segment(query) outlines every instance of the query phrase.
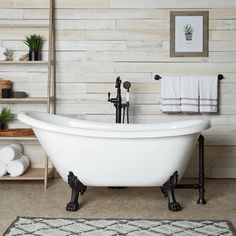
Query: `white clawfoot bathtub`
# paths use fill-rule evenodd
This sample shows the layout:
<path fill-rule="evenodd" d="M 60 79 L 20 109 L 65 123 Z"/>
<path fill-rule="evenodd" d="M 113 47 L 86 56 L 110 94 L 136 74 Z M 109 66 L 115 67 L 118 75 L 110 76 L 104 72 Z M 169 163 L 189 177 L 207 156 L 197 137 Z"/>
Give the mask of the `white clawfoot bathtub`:
<path fill-rule="evenodd" d="M 19 120 L 31 126 L 47 154 L 62 178 L 69 184 L 72 189 L 71 201 L 67 204 L 66 209 L 69 211 L 76 211 L 79 207 L 78 201 L 79 193 L 83 194 L 88 186 L 160 186 L 165 196 L 168 196 L 168 208 L 172 211 L 177 211 L 181 210 L 180 204 L 176 201 L 174 191 L 178 181 L 182 178 L 186 167 L 193 153 L 195 145 L 201 132 L 210 127 L 209 121 L 201 120 L 194 120 L 173 122 L 157 124 L 110 124 L 85 121 L 51 114 L 35 112 L 22 112 L 17 115 Z M 199 184 L 200 202 L 205 203 L 204 196 L 204 185 Z M 202 175 L 204 179 L 203 171 Z"/>
<path fill-rule="evenodd" d="M 62 178 L 66 181 L 69 171 L 72 171 L 84 185 L 89 186 L 162 186 L 176 170 L 180 179 L 181 179 L 188 164 L 199 136 L 202 131 L 211 127 L 209 121 L 203 120 L 193 120 L 172 122 L 156 124 L 120 124 L 100 123 L 87 121 L 39 112 L 22 112 L 18 114 L 18 119 L 32 127 L 39 141 Z"/>

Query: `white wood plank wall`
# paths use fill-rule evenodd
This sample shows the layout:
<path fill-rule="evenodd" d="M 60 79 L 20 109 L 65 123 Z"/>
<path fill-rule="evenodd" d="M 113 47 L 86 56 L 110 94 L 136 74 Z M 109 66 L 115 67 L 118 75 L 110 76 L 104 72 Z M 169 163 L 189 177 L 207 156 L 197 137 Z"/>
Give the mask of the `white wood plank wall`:
<path fill-rule="evenodd" d="M 116 76 L 121 76 L 123 81 L 128 80 L 132 81 L 131 98 L 131 122 L 160 122 L 168 120 L 206 118 L 212 121 L 212 128 L 204 133 L 206 140 L 206 176 L 213 178 L 236 178 L 236 0 L 223 0 L 179 0 L 175 1 L 157 0 L 56 0 L 56 46 L 57 106 L 57 113 L 88 119 L 114 122 L 115 109 L 107 100 L 107 91 L 115 93 L 114 84 Z M 220 110 L 218 115 L 163 115 L 160 111 L 160 83 L 153 80 L 154 74 L 159 74 L 163 77 L 169 75 L 216 75 L 220 73 L 224 74 L 226 80 L 220 81 Z M 209 51 L 209 58 L 169 58 L 169 14 L 170 10 L 209 10 Z M 0 25 L 15 24 L 46 24 L 48 19 L 48 0 L 0 0 Z M 44 94 L 46 86 L 46 74 L 44 65 L 30 66 L 28 70 L 22 66 L 5 65 L 0 67 L 0 77 L 12 79 L 15 83 L 16 88 L 27 91 L 33 96 Z M 27 33 L 41 33 L 47 41 L 47 32 L 43 29 L 33 26 L 26 29 L 17 29 L 6 27 L 0 29 L 0 44 L 13 50 L 15 59 L 27 50 L 22 41 Z M 185 176 L 192 177 L 197 175 L 197 151 L 189 166 Z M 40 155 L 40 150 L 34 146 L 30 149 L 36 158 Z M 22 110 L 24 105 L 14 106 L 14 111 Z M 47 48 L 45 44 L 44 49 L 44 59 L 47 59 Z M 42 110 L 41 105 L 37 109 Z"/>

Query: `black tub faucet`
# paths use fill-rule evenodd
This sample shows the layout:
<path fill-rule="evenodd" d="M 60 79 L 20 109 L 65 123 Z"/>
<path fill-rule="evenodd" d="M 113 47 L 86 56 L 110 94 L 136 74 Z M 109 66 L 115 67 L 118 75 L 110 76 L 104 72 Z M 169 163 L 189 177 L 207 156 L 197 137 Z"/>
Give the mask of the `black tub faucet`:
<path fill-rule="evenodd" d="M 117 94 L 116 98 L 110 98 L 110 91 L 108 94 L 108 101 L 114 104 L 114 105 L 116 109 L 116 123 L 121 123 L 122 115 L 122 107 L 123 109 L 123 122 L 124 124 L 125 110 L 126 108 L 127 110 L 127 123 L 129 123 L 128 111 L 129 107 L 129 88 L 131 87 L 131 83 L 129 81 L 125 81 L 124 83 L 124 87 L 127 91 L 126 98 L 126 103 L 122 104 L 121 88 L 121 84 L 122 82 L 119 76 L 118 78 L 117 76 L 116 80 L 115 87 L 117 90 Z"/>
<path fill-rule="evenodd" d="M 121 123 L 121 114 L 122 104 L 121 89 L 120 87 L 122 82 L 119 76 L 118 78 L 117 76 L 116 81 L 115 88 L 117 88 L 117 94 L 116 98 L 110 98 L 110 91 L 108 94 L 108 101 L 112 103 L 114 103 L 114 105 L 116 109 L 116 123 Z"/>

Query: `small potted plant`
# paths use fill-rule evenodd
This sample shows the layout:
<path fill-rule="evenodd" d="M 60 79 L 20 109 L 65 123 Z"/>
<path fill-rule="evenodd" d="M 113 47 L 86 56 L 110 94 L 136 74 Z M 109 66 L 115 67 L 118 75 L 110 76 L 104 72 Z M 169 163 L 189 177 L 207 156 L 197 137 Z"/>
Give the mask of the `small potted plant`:
<path fill-rule="evenodd" d="M 2 107 L 2 109 L 0 113 L 0 130 L 7 129 L 7 124 L 13 119 L 14 115 L 11 113 L 10 108 Z"/>
<path fill-rule="evenodd" d="M 186 40 L 190 41 L 191 39 L 192 41 L 192 37 L 193 31 L 194 31 L 192 26 L 190 25 L 192 24 L 187 24 L 184 28 L 185 36 Z"/>
<path fill-rule="evenodd" d="M 26 36 L 24 42 L 29 48 L 29 60 L 32 61 L 39 61 L 40 59 L 40 51 L 42 46 L 43 40 L 41 36 L 39 35 L 34 34 L 32 35 Z"/>

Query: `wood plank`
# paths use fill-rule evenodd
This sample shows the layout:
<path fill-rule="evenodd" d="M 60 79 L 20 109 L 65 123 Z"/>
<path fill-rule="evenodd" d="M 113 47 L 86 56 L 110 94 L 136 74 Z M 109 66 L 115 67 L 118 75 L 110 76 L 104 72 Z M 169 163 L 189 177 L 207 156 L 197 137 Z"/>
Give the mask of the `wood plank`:
<path fill-rule="evenodd" d="M 109 0 L 98 0 L 100 1 L 94 0 L 68 0 L 59 0 L 61 1 L 56 1 L 55 8 L 64 8 L 62 9 L 69 8 L 103 8 L 109 8 Z"/>
<path fill-rule="evenodd" d="M 90 40 L 168 40 L 169 38 L 169 31 L 167 30 L 163 31 L 143 30 L 137 30 L 133 29 L 131 30 L 87 30 L 87 39 Z"/>
<path fill-rule="evenodd" d="M 168 20 L 169 18 L 169 9 L 114 9 L 100 9 L 96 8 L 90 9 L 83 9 L 79 8 L 75 9 L 66 8 L 62 8 L 60 9 L 56 9 L 55 14 L 55 18 L 64 20 L 67 19 L 137 19 L 141 18 L 146 19 L 163 19 Z M 39 10 L 29 9 L 31 10 L 24 9 L 24 18 L 26 19 L 30 18 L 31 19 L 37 18 L 38 19 L 44 19 L 46 16 L 46 11 L 44 10 Z"/>
<path fill-rule="evenodd" d="M 220 1 L 222 0 L 214 0 L 214 4 L 213 2 L 208 0 L 206 1 L 184 0 L 179 0 L 178 2 L 174 1 L 158 0 L 128 0 L 130 1 L 124 0 L 118 0 L 120 1 L 114 0 L 110 0 L 110 7 L 113 8 L 153 8 L 164 9 L 168 8 L 179 9 L 183 8 L 190 9 L 198 8 L 198 9 L 215 8 L 235 8 L 236 4 L 234 0 Z"/>
<path fill-rule="evenodd" d="M 236 30 L 225 31 L 218 30 L 216 31 L 211 31 L 209 32 L 209 36 L 210 40 L 222 40 L 235 41 L 236 39 Z"/>
<path fill-rule="evenodd" d="M 234 8 L 230 9 L 210 9 L 209 14 L 209 19 L 236 19 L 236 9 Z"/>
<path fill-rule="evenodd" d="M 7 103 L 5 104 L 14 103 L 12 104 L 17 103 L 47 103 L 47 97 L 28 97 L 24 98 L 0 98 L 0 103 Z"/>
<path fill-rule="evenodd" d="M 209 73 L 215 73 L 216 75 L 221 73 L 228 72 L 235 72 L 236 70 L 236 63 L 145 63 L 139 62 L 141 63 L 131 62 L 118 62 L 116 63 L 115 64 L 115 72 L 147 72 L 151 72 L 166 73 L 166 71 L 171 71 L 172 73 L 176 73 L 181 74 L 184 70 L 185 72 L 198 73 L 204 72 Z"/>
<path fill-rule="evenodd" d="M 9 140 L 13 141 L 15 140 L 16 141 L 37 141 L 37 138 L 34 136 L 26 136 L 22 137 L 0 137 L 1 142 L 2 141 L 4 140 L 8 140 L 11 141 Z"/>
<path fill-rule="evenodd" d="M 10 175 L 6 175 L 2 177 L 0 177 L 0 180 L 15 180 L 13 181 L 18 180 L 44 180 L 44 168 L 29 168 L 23 175 L 16 177 L 11 177 Z M 53 169 L 49 169 L 50 174 L 52 170 Z"/>
<path fill-rule="evenodd" d="M 0 64 L 48 64 L 48 62 L 46 61 L 19 61 L 15 60 L 13 61 L 0 61 Z"/>
<path fill-rule="evenodd" d="M 94 20 L 78 20 L 72 19 L 74 20 L 55 20 L 55 28 L 58 29 L 68 29 L 73 30 L 77 29 L 88 30 L 97 30 L 101 29 L 102 30 L 107 29 L 111 30 L 116 28 L 116 21 L 114 20 L 108 19 L 110 20 L 102 20 L 98 19 Z"/>
<path fill-rule="evenodd" d="M 36 0 L 32 1 L 24 0 L 19 1 L 17 0 L 1 0 L 0 3 L 0 8 L 32 8 L 49 8 L 49 1 L 47 0 Z"/>
<path fill-rule="evenodd" d="M 19 28 L 16 30 L 12 30 L 12 28 L 0 28 L 0 39 L 3 40 L 20 40 L 24 40 L 26 35 L 34 34 L 38 34 L 42 36 L 45 39 L 49 38 L 48 37 L 48 29 L 43 28 L 34 28 L 33 25 L 30 29 L 30 27 L 27 28 L 27 32 L 25 28 Z M 23 46 L 23 41 L 22 44 Z"/>

